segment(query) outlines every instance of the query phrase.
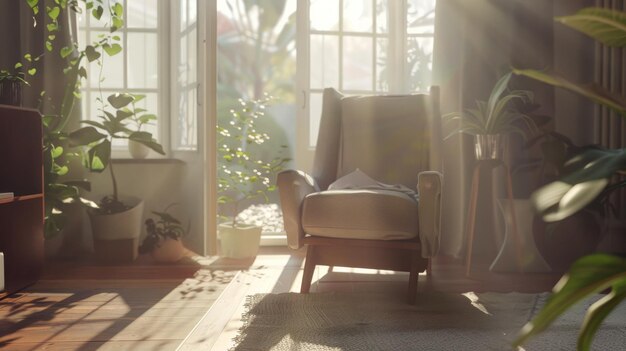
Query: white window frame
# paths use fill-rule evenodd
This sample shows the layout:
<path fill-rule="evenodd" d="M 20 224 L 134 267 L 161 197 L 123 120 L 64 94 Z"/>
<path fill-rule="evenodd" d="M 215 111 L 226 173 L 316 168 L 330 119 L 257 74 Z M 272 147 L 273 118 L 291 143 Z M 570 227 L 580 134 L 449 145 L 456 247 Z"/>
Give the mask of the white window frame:
<path fill-rule="evenodd" d="M 158 64 L 158 78 L 157 88 L 149 88 L 143 89 L 127 87 L 128 81 L 128 62 L 126 58 L 127 36 L 122 34 L 122 51 L 119 55 L 124 55 L 123 65 L 124 69 L 124 77 L 123 88 L 101 88 L 102 94 L 106 96 L 111 93 L 123 92 L 135 94 L 152 93 L 157 93 L 157 111 L 147 111 L 158 115 L 157 134 L 154 136 L 163 147 L 167 154 L 170 149 L 170 122 L 171 118 L 169 93 L 170 71 L 170 60 L 169 56 L 170 48 L 170 29 L 169 0 L 157 0 L 157 28 L 129 28 L 125 26 L 116 32 L 121 34 L 132 33 L 156 33 L 159 57 Z M 91 104 L 96 100 L 92 96 L 100 92 L 99 87 L 91 87 L 88 81 L 80 88 L 83 96 L 84 111 L 91 112 Z M 89 26 L 92 19 L 90 15 L 85 15 L 86 22 L 84 26 L 79 27 L 79 32 L 89 40 L 91 31 L 99 31 L 105 28 Z M 111 155 L 113 159 L 131 158 L 127 147 L 113 146 Z M 133 0 L 121 0 L 124 6 L 124 18 L 127 18 L 128 2 Z M 151 152 L 149 158 L 164 158 L 168 157 Z M 94 116 L 82 116 L 86 120 L 95 120 Z M 89 76 L 98 72 L 92 72 L 87 68 Z"/>
<path fill-rule="evenodd" d="M 435 34 L 409 34 L 407 26 L 407 0 L 388 0 L 387 33 L 376 33 L 376 0 L 371 1 L 374 8 L 373 17 L 373 29 L 371 33 L 353 32 L 343 31 L 343 0 L 336 0 L 339 11 L 339 29 L 332 31 L 319 31 L 311 29 L 310 18 L 310 0 L 298 0 L 297 7 L 297 66 L 296 89 L 297 93 L 296 102 L 298 107 L 297 122 L 296 155 L 295 160 L 297 168 L 310 172 L 312 167 L 315 148 L 315 142 L 310 135 L 311 119 L 309 101 L 312 93 L 321 93 L 324 89 L 314 89 L 310 87 L 310 39 L 312 34 L 322 34 L 339 36 L 339 64 L 338 68 L 339 80 L 339 90 L 348 95 L 357 94 L 369 94 L 382 93 L 378 88 L 376 82 L 377 71 L 376 56 L 376 39 L 380 37 L 387 37 L 389 46 L 388 55 L 388 62 L 393 62 L 387 66 L 389 88 L 384 93 L 394 94 L 409 93 L 408 69 L 406 60 L 407 40 L 411 37 L 433 37 Z M 344 35 L 367 37 L 373 39 L 372 61 L 373 69 L 372 90 L 358 90 L 342 89 L 343 81 L 343 39 Z"/>

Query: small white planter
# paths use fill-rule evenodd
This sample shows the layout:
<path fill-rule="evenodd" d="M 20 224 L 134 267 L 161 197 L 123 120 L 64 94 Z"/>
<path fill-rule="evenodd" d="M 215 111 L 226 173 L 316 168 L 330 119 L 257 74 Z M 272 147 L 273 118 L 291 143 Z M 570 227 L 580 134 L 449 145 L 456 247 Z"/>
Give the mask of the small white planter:
<path fill-rule="evenodd" d="M 133 261 L 137 256 L 139 237 L 141 232 L 144 204 L 143 200 L 136 198 L 130 197 L 128 198 L 119 198 L 123 203 L 133 207 L 123 212 L 105 215 L 95 213 L 92 211 L 88 211 L 91 222 L 92 232 L 94 239 L 94 247 L 97 257 L 105 261 Z M 121 252 L 112 252 L 119 249 Z M 111 257 L 109 255 L 115 255 L 118 257 Z"/>
<path fill-rule="evenodd" d="M 143 144 L 140 143 L 133 140 L 128 140 L 128 148 L 130 153 L 133 158 L 138 159 L 144 159 L 148 156 L 150 152 L 150 148 L 149 148 Z"/>
<path fill-rule="evenodd" d="M 259 247 L 262 228 L 257 226 L 249 225 L 240 225 L 236 227 L 223 223 L 218 226 L 218 231 L 220 236 L 221 248 L 221 252 L 222 256 L 230 258 L 241 259 L 254 257 L 257 254 Z"/>

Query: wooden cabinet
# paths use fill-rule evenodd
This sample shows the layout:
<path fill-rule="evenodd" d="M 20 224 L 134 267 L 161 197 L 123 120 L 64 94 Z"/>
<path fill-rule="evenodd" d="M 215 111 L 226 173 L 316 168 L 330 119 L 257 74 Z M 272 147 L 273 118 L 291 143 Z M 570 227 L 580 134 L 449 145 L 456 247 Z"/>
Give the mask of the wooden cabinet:
<path fill-rule="evenodd" d="M 0 298 L 17 291 L 37 281 L 42 273 L 44 254 L 43 241 L 44 215 L 42 143 L 42 129 L 41 116 L 38 111 L 4 105 L 0 105 L 0 193 L 14 192 L 14 198 L 0 199 L 0 252 L 4 252 L 5 291 L 0 293 Z"/>

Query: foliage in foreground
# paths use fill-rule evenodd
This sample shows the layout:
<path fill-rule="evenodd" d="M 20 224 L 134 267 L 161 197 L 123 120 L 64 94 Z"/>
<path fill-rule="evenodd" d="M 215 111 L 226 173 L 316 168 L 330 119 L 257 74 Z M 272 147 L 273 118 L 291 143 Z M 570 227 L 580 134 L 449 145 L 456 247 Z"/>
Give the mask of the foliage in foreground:
<path fill-rule="evenodd" d="M 621 257 L 599 254 L 584 257 L 574 263 L 569 271 L 554 288 L 554 293 L 546 305 L 535 318 L 524 327 L 514 345 L 520 346 L 533 336 L 548 328 L 551 323 L 573 305 L 588 296 L 610 288 L 610 293 L 598 301 L 589 308 L 582 325 L 578 340 L 578 350 L 585 351 L 590 349 L 595 334 L 603 321 L 626 297 L 626 259 Z M 557 221 L 568 217 L 582 209 L 602 194 L 626 186 L 626 181 L 621 180 L 614 184 L 609 184 L 612 176 L 626 172 L 626 149 L 602 150 L 586 150 L 567 163 L 577 169 L 568 175 L 537 190 L 532 197 L 533 203 L 546 221 Z M 586 8 L 571 16 L 557 17 L 557 21 L 586 34 L 608 46 L 621 48 L 626 47 L 626 13 L 602 8 Z M 626 100 L 596 85 L 579 85 L 554 74 L 532 70 L 514 70 L 514 73 L 526 76 L 582 95 L 619 113 L 622 117 L 626 115 Z"/>

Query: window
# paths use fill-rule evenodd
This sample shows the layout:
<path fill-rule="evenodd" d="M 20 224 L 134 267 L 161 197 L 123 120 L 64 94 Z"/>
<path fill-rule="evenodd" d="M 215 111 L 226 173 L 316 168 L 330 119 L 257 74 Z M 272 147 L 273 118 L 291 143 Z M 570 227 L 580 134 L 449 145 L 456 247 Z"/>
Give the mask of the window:
<path fill-rule="evenodd" d="M 306 121 L 302 129 L 308 131 L 299 136 L 299 157 L 310 160 L 300 164 L 309 164 L 316 143 L 320 119 L 323 88 L 334 87 L 346 94 L 406 93 L 427 91 L 431 80 L 434 27 L 435 0 L 304 0 L 299 3 L 299 28 L 305 28 L 299 34 L 298 52 L 299 86 L 302 92 L 301 121 Z"/>
<path fill-rule="evenodd" d="M 197 0 L 179 0 L 179 4 L 174 10 L 177 14 L 172 21 L 172 35 L 173 39 L 171 43 L 174 64 L 172 68 L 173 84 L 175 80 L 176 91 L 172 95 L 172 114 L 177 117 L 172 119 L 171 131 L 172 139 L 172 149 L 177 151 L 192 150 L 197 150 L 198 144 L 198 126 L 197 122 L 198 104 L 198 54 L 197 50 L 198 26 Z"/>
<path fill-rule="evenodd" d="M 137 107 L 143 108 L 159 117 L 142 129 L 149 132 L 163 145 L 165 150 L 180 151 L 196 151 L 198 143 L 198 57 L 198 45 L 197 0 L 104 0 L 105 6 L 119 3 L 123 4 L 125 25 L 116 33 L 124 50 L 115 56 L 101 55 L 102 65 L 94 62 L 87 65 L 88 80 L 83 83 L 83 119 L 98 120 L 99 99 L 105 100 L 109 94 L 121 92 L 144 95 L 145 99 L 138 102 Z M 79 45 L 83 46 L 97 40 L 99 35 L 104 34 L 109 20 L 106 11 L 99 21 L 90 16 L 86 16 L 83 8 L 83 14 L 78 18 L 79 28 Z M 126 140 L 117 139 L 114 143 L 114 157 L 127 157 Z"/>
<path fill-rule="evenodd" d="M 98 98 L 106 101 L 106 97 L 112 93 L 121 92 L 144 95 L 145 99 L 138 102 L 137 107 L 143 108 L 161 117 L 163 110 L 160 101 L 162 78 L 159 73 L 166 62 L 162 62 L 160 52 L 159 31 L 161 26 L 160 11 L 157 0 L 110 0 L 109 5 L 117 2 L 123 4 L 124 12 L 125 26 L 115 33 L 120 37 L 120 43 L 124 49 L 115 56 L 101 55 L 101 65 L 96 61 L 87 65 L 88 80 L 83 83 L 83 119 L 98 120 L 100 105 Z M 83 15 L 87 12 L 83 8 L 83 14 L 79 19 L 79 44 L 90 43 L 98 40 L 99 36 L 105 33 L 105 27 L 109 21 L 107 10 L 99 21 L 90 16 Z M 162 119 L 153 122 L 145 126 L 145 130 L 151 132 L 162 144 L 164 140 L 161 129 Z M 126 145 L 125 140 L 115 139 L 114 144 L 114 150 L 124 149 Z"/>

